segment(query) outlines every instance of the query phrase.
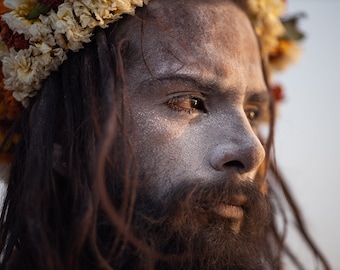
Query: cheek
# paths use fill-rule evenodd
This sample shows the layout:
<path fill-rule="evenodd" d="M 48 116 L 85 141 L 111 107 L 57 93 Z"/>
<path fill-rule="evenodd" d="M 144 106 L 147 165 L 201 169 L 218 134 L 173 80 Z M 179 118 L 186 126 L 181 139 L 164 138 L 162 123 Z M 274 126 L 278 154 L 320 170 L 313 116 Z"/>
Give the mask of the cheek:
<path fill-rule="evenodd" d="M 174 121 L 171 121 L 171 119 L 159 116 L 157 109 L 148 113 L 138 113 L 138 114 L 135 120 L 136 124 L 136 134 L 140 141 L 150 143 L 156 146 L 160 146 L 181 138 L 185 132 L 186 128 L 186 123 L 178 123 Z"/>
<path fill-rule="evenodd" d="M 148 114 L 145 118 L 141 113 L 136 121 L 136 126 L 134 143 L 135 143 L 138 159 L 139 162 L 143 164 L 152 162 L 157 170 L 164 163 L 170 166 L 173 160 L 183 159 L 187 158 L 185 152 L 189 152 L 188 147 L 190 147 L 188 135 L 188 124 L 184 122 L 179 122 L 168 120 L 170 119 L 161 117 L 154 112 L 153 115 Z"/>
<path fill-rule="evenodd" d="M 207 145 L 199 128 L 194 128 L 190 126 L 189 121 L 172 121 L 168 118 L 162 118 L 154 112 L 153 116 L 140 114 L 138 115 L 138 119 L 135 119 L 136 123 L 135 138 L 133 141 L 135 144 L 137 158 L 140 168 L 140 172 L 151 180 L 155 180 L 159 183 L 179 181 L 184 179 L 190 177 L 193 172 L 198 173 L 203 162 L 207 149 L 204 149 Z M 154 179 L 156 177 L 159 179 Z"/>

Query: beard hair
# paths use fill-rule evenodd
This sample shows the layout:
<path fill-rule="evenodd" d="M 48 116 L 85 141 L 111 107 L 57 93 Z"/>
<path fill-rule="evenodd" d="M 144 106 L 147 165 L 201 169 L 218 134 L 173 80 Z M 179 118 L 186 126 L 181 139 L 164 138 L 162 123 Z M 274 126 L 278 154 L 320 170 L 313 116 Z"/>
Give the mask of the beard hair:
<path fill-rule="evenodd" d="M 135 235 L 153 251 L 153 256 L 148 255 L 131 245 L 126 245 L 119 264 L 119 269 L 174 269 L 178 270 L 201 269 L 207 270 L 212 269 L 216 270 L 223 269 L 265 269 L 269 261 L 267 249 L 269 249 L 266 234 L 270 221 L 270 209 L 267 197 L 262 194 L 251 180 L 229 179 L 215 183 L 199 183 L 185 182 L 173 187 L 161 198 L 156 198 L 150 194 L 150 188 L 142 188 L 138 191 L 132 228 Z M 228 205 L 235 196 L 247 196 L 247 201 L 242 207 L 245 214 L 238 230 L 233 229 L 235 221 L 216 214 L 213 210 L 221 204 Z"/>

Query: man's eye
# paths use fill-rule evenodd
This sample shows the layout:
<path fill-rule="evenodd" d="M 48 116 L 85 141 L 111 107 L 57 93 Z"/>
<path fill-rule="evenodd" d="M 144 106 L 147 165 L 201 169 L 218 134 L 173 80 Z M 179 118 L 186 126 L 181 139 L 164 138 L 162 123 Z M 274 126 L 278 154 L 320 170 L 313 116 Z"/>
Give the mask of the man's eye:
<path fill-rule="evenodd" d="M 204 104 L 204 98 L 191 95 L 186 95 L 182 96 L 179 96 L 173 97 L 165 103 L 172 109 L 181 112 L 185 112 L 191 114 L 197 112 L 201 112 L 206 113 L 207 111 Z"/>
<path fill-rule="evenodd" d="M 261 111 L 257 108 L 253 108 L 245 110 L 245 113 L 248 119 L 251 124 L 257 121 L 261 116 Z"/>

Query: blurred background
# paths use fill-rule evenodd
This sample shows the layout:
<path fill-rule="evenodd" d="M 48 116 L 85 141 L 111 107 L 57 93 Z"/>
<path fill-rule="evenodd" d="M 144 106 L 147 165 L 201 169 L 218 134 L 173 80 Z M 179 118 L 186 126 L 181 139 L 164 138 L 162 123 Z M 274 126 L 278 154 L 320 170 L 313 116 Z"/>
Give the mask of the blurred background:
<path fill-rule="evenodd" d="M 286 96 L 281 107 L 276 132 L 276 151 L 277 161 L 289 183 L 293 193 L 297 199 L 311 233 L 331 263 L 332 269 L 340 270 L 340 148 L 340 0 L 288 0 L 288 12 L 294 14 L 302 11 L 306 13 L 306 17 L 299 22 L 299 26 L 306 34 L 306 38 L 302 44 L 303 52 L 299 62 L 280 75 L 275 79 L 284 86 Z M 301 256 L 307 262 L 314 262 L 303 251 L 303 246 L 293 234 L 288 240 L 293 244 L 297 256 Z"/>

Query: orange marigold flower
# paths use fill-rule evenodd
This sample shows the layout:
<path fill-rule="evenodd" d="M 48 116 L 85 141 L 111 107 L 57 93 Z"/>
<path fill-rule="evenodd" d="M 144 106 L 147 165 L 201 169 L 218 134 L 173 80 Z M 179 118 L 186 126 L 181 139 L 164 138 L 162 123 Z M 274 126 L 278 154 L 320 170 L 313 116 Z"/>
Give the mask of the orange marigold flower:
<path fill-rule="evenodd" d="M 2 68 L 0 64 L 0 121 L 5 119 L 11 121 L 12 121 L 18 118 L 21 113 L 23 109 L 23 107 L 21 103 L 14 99 L 12 95 L 12 91 L 9 91 L 4 89 L 3 80 Z"/>
<path fill-rule="evenodd" d="M 274 100 L 279 102 L 280 101 L 284 100 L 285 97 L 284 94 L 283 88 L 279 85 L 275 85 L 271 87 L 271 89 Z"/>
<path fill-rule="evenodd" d="M 23 107 L 20 102 L 16 101 L 12 95 L 12 91 L 2 90 L 0 94 L 0 118 L 5 118 L 12 121 L 18 118 L 23 109 Z"/>
<path fill-rule="evenodd" d="M 287 53 L 290 49 L 292 45 L 292 41 L 284 39 L 280 39 L 278 44 L 274 51 L 271 52 L 269 56 L 269 57 L 271 61 L 275 61 L 275 60 L 280 58 L 287 54 Z"/>
<path fill-rule="evenodd" d="M 4 6 L 3 1 L 0 1 L 0 15 L 4 14 L 10 11 L 11 11 L 11 10 Z"/>

